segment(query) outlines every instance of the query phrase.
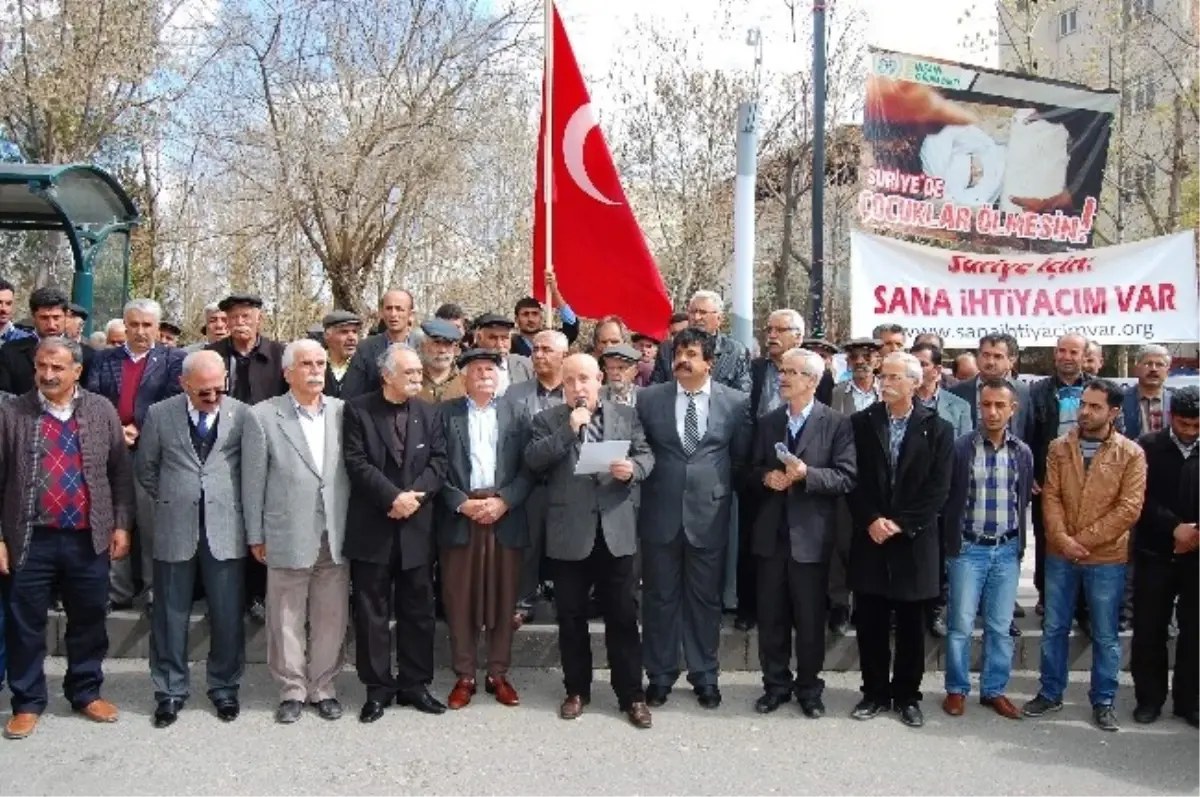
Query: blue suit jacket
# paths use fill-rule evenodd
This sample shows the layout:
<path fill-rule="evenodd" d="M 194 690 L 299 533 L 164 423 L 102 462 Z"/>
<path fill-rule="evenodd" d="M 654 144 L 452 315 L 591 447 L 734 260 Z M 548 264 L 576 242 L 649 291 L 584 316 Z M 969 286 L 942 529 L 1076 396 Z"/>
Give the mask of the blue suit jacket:
<path fill-rule="evenodd" d="M 148 361 L 136 394 L 134 412 L 134 425 L 140 429 L 144 421 L 146 413 L 151 405 L 182 392 L 180 381 L 183 360 L 187 354 L 181 349 L 168 347 L 158 344 L 148 354 Z M 115 407 L 118 403 L 121 390 L 122 368 L 128 355 L 124 346 L 101 350 L 96 353 L 87 377 L 86 389 L 104 396 L 110 400 Z"/>
<path fill-rule="evenodd" d="M 1122 415 L 1124 422 L 1124 429 L 1123 434 L 1131 439 L 1137 440 L 1144 432 L 1148 434 L 1149 430 L 1141 430 L 1141 416 L 1138 395 L 1138 385 L 1134 383 L 1126 387 L 1122 410 Z M 1167 427 L 1170 422 L 1170 408 L 1173 389 L 1167 386 L 1164 390 L 1162 405 L 1163 411 L 1163 429 Z"/>

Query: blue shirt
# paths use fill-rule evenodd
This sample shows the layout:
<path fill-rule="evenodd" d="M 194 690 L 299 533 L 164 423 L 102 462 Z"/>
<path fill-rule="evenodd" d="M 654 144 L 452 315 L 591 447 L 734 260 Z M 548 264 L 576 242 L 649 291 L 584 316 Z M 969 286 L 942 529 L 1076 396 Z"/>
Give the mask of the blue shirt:
<path fill-rule="evenodd" d="M 800 434 L 814 406 L 814 401 L 810 400 L 808 404 L 796 415 L 792 415 L 790 408 L 788 410 L 788 434 L 790 440 L 798 440 Z"/>
<path fill-rule="evenodd" d="M 909 412 L 901 418 L 894 418 L 889 413 L 889 458 L 894 480 L 901 448 L 906 432 L 908 423 L 911 416 L 911 407 Z"/>
<path fill-rule="evenodd" d="M 1019 448 L 1016 438 L 1006 430 L 1003 444 L 997 448 L 979 431 L 975 432 L 974 451 L 967 493 L 967 501 L 964 514 L 963 531 L 982 537 L 995 538 L 1019 530 L 1020 521 L 1018 483 L 1019 472 L 1017 454 Z"/>

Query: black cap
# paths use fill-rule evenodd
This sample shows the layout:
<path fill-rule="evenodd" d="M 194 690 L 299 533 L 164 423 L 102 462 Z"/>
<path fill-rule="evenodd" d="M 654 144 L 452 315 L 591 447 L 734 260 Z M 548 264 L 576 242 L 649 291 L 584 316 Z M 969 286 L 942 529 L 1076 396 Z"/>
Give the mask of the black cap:
<path fill-rule="evenodd" d="M 498 366 L 502 364 L 502 355 L 498 350 L 488 349 L 473 348 L 468 350 L 460 355 L 457 361 L 457 366 L 460 370 L 465 368 L 470 363 L 479 360 L 487 360 Z"/>
<path fill-rule="evenodd" d="M 636 343 L 641 340 L 648 340 L 656 344 L 656 345 L 661 343 L 660 339 L 644 333 L 634 332 L 631 336 L 631 340 Z"/>
<path fill-rule="evenodd" d="M 264 306 L 261 298 L 252 294 L 231 294 L 220 301 L 217 308 L 222 312 L 228 312 L 233 308 L 239 306 L 247 306 L 260 309 Z"/>
<path fill-rule="evenodd" d="M 76 303 L 70 303 L 67 308 L 68 312 L 73 316 L 87 320 L 90 314 L 86 308 Z"/>
<path fill-rule="evenodd" d="M 500 326 L 510 328 L 514 328 L 515 324 L 512 320 L 500 314 L 492 312 L 488 312 L 480 315 L 474 321 L 473 328 L 478 329 L 495 326 Z"/>
<path fill-rule="evenodd" d="M 167 331 L 172 333 L 177 336 L 183 335 L 182 329 L 176 324 L 170 321 L 164 320 L 159 322 L 159 331 Z"/>
<path fill-rule="evenodd" d="M 848 341 L 842 345 L 843 351 L 848 351 L 857 348 L 867 348 L 878 352 L 882 346 L 881 342 L 872 338 L 856 338 Z"/>
<path fill-rule="evenodd" d="M 332 327 L 352 326 L 357 327 L 362 327 L 362 319 L 354 313 L 346 310 L 335 310 L 323 317 L 321 325 L 321 329 L 328 329 Z"/>
<path fill-rule="evenodd" d="M 641 353 L 628 344 L 619 344 L 604 349 L 599 358 L 602 363 L 605 358 L 614 357 L 626 361 L 631 364 L 637 364 L 641 359 Z"/>
<path fill-rule="evenodd" d="M 450 321 L 437 318 L 424 321 L 419 328 L 427 338 L 453 343 L 459 342 L 463 336 L 462 332 L 458 326 Z"/>
<path fill-rule="evenodd" d="M 830 354 L 838 354 L 842 352 L 841 348 L 829 341 L 819 338 L 810 338 L 802 341 L 801 348 L 816 352 L 824 351 Z"/>

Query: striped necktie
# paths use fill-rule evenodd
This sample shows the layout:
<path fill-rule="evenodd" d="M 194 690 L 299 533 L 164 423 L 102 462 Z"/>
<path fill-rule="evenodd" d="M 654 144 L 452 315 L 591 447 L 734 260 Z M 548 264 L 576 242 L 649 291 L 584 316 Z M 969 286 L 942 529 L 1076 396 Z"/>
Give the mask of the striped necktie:
<path fill-rule="evenodd" d="M 684 432 L 683 445 L 685 452 L 690 456 L 698 447 L 700 440 L 698 414 L 695 392 L 687 392 L 688 400 L 684 422 Z"/>

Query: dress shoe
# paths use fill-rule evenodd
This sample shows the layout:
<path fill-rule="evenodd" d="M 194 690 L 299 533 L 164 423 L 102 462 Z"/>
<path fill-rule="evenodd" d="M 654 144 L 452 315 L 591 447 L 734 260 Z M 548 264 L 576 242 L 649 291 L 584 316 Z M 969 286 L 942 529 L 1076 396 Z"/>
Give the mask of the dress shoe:
<path fill-rule="evenodd" d="M 31 735 L 34 731 L 40 719 L 40 715 L 32 713 L 15 713 L 7 723 L 4 729 L 3 734 L 5 738 L 13 740 L 24 739 Z"/>
<path fill-rule="evenodd" d="M 536 616 L 535 606 L 531 605 L 519 605 L 514 613 L 512 622 L 514 630 L 519 629 L 524 625 L 533 622 Z"/>
<path fill-rule="evenodd" d="M 161 729 L 166 728 L 174 724 L 178 717 L 178 713 L 182 710 L 184 703 L 183 699 L 175 698 L 169 698 L 159 702 L 153 716 L 153 727 Z"/>
<path fill-rule="evenodd" d="M 850 613 L 848 608 L 838 606 L 831 609 L 829 614 L 828 625 L 830 632 L 836 636 L 843 637 L 848 633 L 850 625 Z"/>
<path fill-rule="evenodd" d="M 360 711 L 359 720 L 363 723 L 372 723 L 380 719 L 384 715 L 386 703 L 376 700 L 367 700 L 363 705 Z"/>
<path fill-rule="evenodd" d="M 647 705 L 651 707 L 660 707 L 665 704 L 671 691 L 671 687 L 653 684 L 649 684 L 645 691 Z"/>
<path fill-rule="evenodd" d="M 334 721 L 340 719 L 343 715 L 343 708 L 339 701 L 335 698 L 326 698 L 312 704 L 321 718 L 330 721 Z"/>
<path fill-rule="evenodd" d="M 762 714 L 767 714 L 775 712 L 781 706 L 791 700 L 792 695 L 788 692 L 776 692 L 768 691 L 755 702 L 754 707 L 756 712 Z"/>
<path fill-rule="evenodd" d="M 1143 724 L 1150 724 L 1155 722 L 1161 717 L 1161 708 L 1153 705 L 1137 705 L 1133 712 L 1133 718 L 1136 723 Z"/>
<path fill-rule="evenodd" d="M 240 705 L 237 698 L 224 698 L 226 699 L 214 700 L 213 702 L 216 713 L 219 719 L 225 722 L 231 722 L 237 719 L 240 713 Z"/>
<path fill-rule="evenodd" d="M 808 698 L 800 699 L 799 703 L 801 710 L 806 717 L 810 719 L 818 719 L 823 717 L 827 711 L 821 698 Z"/>
<path fill-rule="evenodd" d="M 263 599 L 259 598 L 255 598 L 251 603 L 248 609 L 247 613 L 250 619 L 255 623 L 259 625 L 265 625 L 266 621 L 266 607 Z"/>
<path fill-rule="evenodd" d="M 716 709 L 721 705 L 722 697 L 719 688 L 715 685 L 696 686 L 693 690 L 701 707 L 707 709 Z"/>
<path fill-rule="evenodd" d="M 495 677 L 489 676 L 485 682 L 485 691 L 489 694 L 494 695 L 497 702 L 503 705 L 511 707 L 518 706 L 520 702 L 518 693 L 506 677 Z"/>
<path fill-rule="evenodd" d="M 456 682 L 448 697 L 447 704 L 448 708 L 452 710 L 459 710 L 469 705 L 471 699 L 476 692 L 476 682 L 472 679 L 459 678 Z"/>
<path fill-rule="evenodd" d="M 1014 605 L 1014 610 L 1013 614 L 1014 618 L 1026 618 L 1026 610 L 1018 603 Z"/>
<path fill-rule="evenodd" d="M 868 698 L 864 698 L 852 710 L 851 717 L 857 720 L 868 720 L 873 719 L 880 714 L 889 710 L 889 705 L 882 703 L 878 703 Z"/>
<path fill-rule="evenodd" d="M 1200 727 L 1200 713 L 1197 709 L 1183 710 L 1176 708 L 1173 712 L 1174 716 L 1184 719 L 1187 723 L 1193 727 Z"/>
<path fill-rule="evenodd" d="M 981 705 L 992 708 L 999 716 L 1009 719 L 1018 720 L 1022 718 L 1022 712 L 1010 699 L 1003 695 L 999 695 L 991 697 L 981 697 L 980 701 Z"/>
<path fill-rule="evenodd" d="M 748 632 L 754 629 L 756 625 L 756 620 L 753 618 L 738 616 L 734 622 L 734 629 L 743 632 Z"/>
<path fill-rule="evenodd" d="M 923 727 L 924 723 L 923 714 L 918 704 L 914 703 L 904 705 L 898 709 L 902 723 L 910 727 L 917 728 Z"/>
<path fill-rule="evenodd" d="M 84 706 L 75 710 L 94 722 L 103 723 L 111 723 L 116 722 L 119 718 L 119 710 L 111 703 L 105 700 L 97 698 Z"/>
<path fill-rule="evenodd" d="M 291 724 L 296 722 L 302 717 L 303 703 L 297 700 L 284 700 L 279 704 L 275 713 L 275 721 L 280 724 Z"/>
<path fill-rule="evenodd" d="M 942 705 L 944 712 L 949 715 L 957 717 L 963 715 L 965 711 L 965 695 L 956 693 L 949 693 L 945 698 Z"/>
<path fill-rule="evenodd" d="M 567 720 L 573 720 L 578 718 L 583 712 L 585 706 L 590 702 L 589 698 L 578 695 L 568 695 L 560 706 L 559 713 L 560 718 Z"/>
<path fill-rule="evenodd" d="M 652 720 L 650 711 L 646 704 L 642 702 L 635 702 L 625 712 L 631 724 L 640 729 L 649 729 L 652 725 Z"/>
<path fill-rule="evenodd" d="M 447 710 L 446 706 L 431 695 L 427 689 L 421 687 L 420 691 L 409 693 L 398 693 L 395 698 L 396 706 L 412 707 L 423 713 L 434 715 L 443 714 Z"/>

